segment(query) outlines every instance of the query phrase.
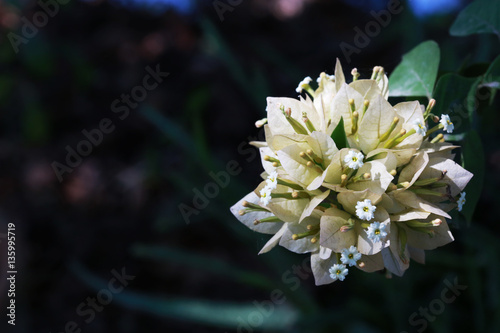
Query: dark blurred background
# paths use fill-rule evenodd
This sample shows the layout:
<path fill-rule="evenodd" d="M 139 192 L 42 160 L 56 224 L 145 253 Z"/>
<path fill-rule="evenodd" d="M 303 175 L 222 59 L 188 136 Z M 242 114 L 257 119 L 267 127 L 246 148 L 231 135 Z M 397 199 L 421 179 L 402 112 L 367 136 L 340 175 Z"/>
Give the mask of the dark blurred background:
<path fill-rule="evenodd" d="M 307 255 L 296 255 L 278 247 L 266 255 L 256 255 L 269 237 L 249 231 L 230 214 L 229 207 L 258 184 L 262 165 L 247 142 L 264 134 L 253 123 L 265 116 L 266 96 L 296 97 L 295 86 L 305 76 L 316 78 L 321 71 L 333 74 L 335 57 L 341 61 L 347 76 L 354 66 L 367 78 L 375 65 L 382 65 L 390 75 L 403 54 L 424 40 L 433 39 L 441 46 L 440 73 L 458 71 L 492 61 L 499 53 L 499 40 L 494 34 L 452 38 L 448 31 L 459 11 L 470 2 L 462 0 L 402 0 L 400 13 L 391 15 L 390 22 L 355 53 L 345 56 L 345 44 L 355 47 L 356 32 L 375 19 L 371 11 L 387 10 L 389 1 L 363 0 L 222 0 L 113 0 L 0 1 L 0 171 L 0 232 L 6 233 L 9 222 L 16 225 L 16 327 L 9 325 L 5 256 L 0 277 L 1 332 L 251 332 L 500 332 L 500 283 L 498 224 L 500 155 L 497 110 L 479 115 L 476 126 L 482 139 L 486 158 L 486 184 L 470 226 L 458 216 L 453 229 L 456 242 L 427 253 L 427 265 L 413 262 L 403 278 L 351 270 L 346 281 L 316 288 L 312 275 L 296 268 L 307 263 Z M 209 173 L 220 174 L 235 160 L 239 170 L 211 199 L 194 198 L 213 180 Z M 433 302 L 453 279 L 468 287 L 450 304 Z M 132 277 L 121 292 L 110 293 L 108 283 L 122 270 Z M 143 88 L 146 75 L 157 70 L 167 72 L 151 90 Z M 67 166 L 68 149 L 78 148 L 89 154 L 72 160 L 74 167 Z M 419 308 L 433 306 L 436 314 L 415 324 L 424 315 L 412 316 Z M 287 298 L 283 304 L 268 305 L 276 288 Z M 85 146 L 84 130 L 94 133 L 97 145 Z M 88 298 L 97 298 L 99 303 L 89 312 Z M 44 6 L 56 14 L 50 16 L 38 14 Z M 41 27 L 29 30 L 35 14 Z M 6 239 L 0 238 L 2 253 L 6 253 Z M 127 104 L 125 95 L 139 96 Z"/>

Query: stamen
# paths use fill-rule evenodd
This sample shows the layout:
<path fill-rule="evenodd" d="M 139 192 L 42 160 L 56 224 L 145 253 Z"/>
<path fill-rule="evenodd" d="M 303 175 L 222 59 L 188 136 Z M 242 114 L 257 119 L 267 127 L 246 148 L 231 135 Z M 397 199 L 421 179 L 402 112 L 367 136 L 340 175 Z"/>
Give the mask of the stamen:
<path fill-rule="evenodd" d="M 369 106 L 370 102 L 369 100 L 365 100 L 364 103 L 363 112 L 363 116 L 367 110 Z"/>
<path fill-rule="evenodd" d="M 295 190 L 303 190 L 303 188 L 299 185 L 283 179 L 279 178 L 277 180 L 277 184 L 279 184 L 285 186 L 286 186 Z"/>
<path fill-rule="evenodd" d="M 404 137 L 407 134 L 405 129 L 402 129 L 394 138 L 386 142 L 386 143 L 384 146 L 384 148 L 391 148 L 398 144 L 400 142 L 399 139 Z M 414 132 L 412 134 L 416 132 L 413 130 L 412 129 L 409 133 L 412 131 Z"/>
<path fill-rule="evenodd" d="M 306 152 L 307 155 L 315 162 L 319 164 L 321 164 L 325 161 L 317 155 L 310 149 L 309 148 Z"/>
<path fill-rule="evenodd" d="M 431 140 L 431 143 L 436 143 L 440 141 L 440 140 L 444 138 L 444 135 L 442 133 L 438 133 L 440 134 L 436 135 L 436 137 Z"/>
<path fill-rule="evenodd" d="M 341 177 L 341 187 L 345 187 L 347 185 L 348 177 L 346 174 L 342 174 Z"/>
<path fill-rule="evenodd" d="M 356 111 L 355 110 L 352 114 L 352 132 L 353 134 L 357 132 L 358 127 L 358 123 L 359 113 Z"/>
<path fill-rule="evenodd" d="M 285 116 L 285 117 L 297 134 L 301 134 L 306 135 L 308 134 L 308 131 L 304 128 L 302 124 L 301 124 L 295 119 L 291 116 L 291 108 L 286 109 L 286 111 L 285 112 L 284 107 L 282 104 L 281 109 L 282 111 Z"/>
<path fill-rule="evenodd" d="M 284 222 L 277 217 L 275 216 L 270 216 L 265 218 L 259 220 L 259 219 L 254 220 L 253 224 L 256 225 L 260 224 L 261 223 L 269 223 Z"/>
<path fill-rule="evenodd" d="M 314 126 L 307 116 L 307 114 L 306 112 L 302 112 L 302 119 L 304 123 L 305 123 L 307 128 L 311 133 L 317 130 L 315 128 Z"/>
<path fill-rule="evenodd" d="M 349 99 L 348 102 L 351 108 L 351 110 L 353 113 L 356 109 L 355 107 L 355 103 L 354 99 Z"/>
<path fill-rule="evenodd" d="M 391 124 L 389 129 L 380 137 L 379 142 L 383 142 L 387 140 L 390 136 L 399 122 L 399 118 L 395 116 Z"/>
<path fill-rule="evenodd" d="M 279 164 L 279 160 L 273 157 L 268 156 L 270 155 L 266 155 L 263 157 L 264 161 L 274 162 L 278 162 Z"/>

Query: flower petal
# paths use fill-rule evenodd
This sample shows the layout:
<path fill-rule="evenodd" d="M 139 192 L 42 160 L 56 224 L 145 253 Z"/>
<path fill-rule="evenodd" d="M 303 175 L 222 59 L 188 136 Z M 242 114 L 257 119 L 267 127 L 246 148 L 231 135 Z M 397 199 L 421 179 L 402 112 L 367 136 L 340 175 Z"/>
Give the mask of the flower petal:
<path fill-rule="evenodd" d="M 240 211 L 245 209 L 242 204 L 243 201 L 247 201 L 258 205 L 261 199 L 253 192 L 251 192 L 243 198 L 230 208 L 230 210 L 235 217 L 249 228 L 254 231 L 261 233 L 270 234 L 274 234 L 280 229 L 283 224 L 279 222 L 261 223 L 254 225 L 254 221 L 257 219 L 261 219 L 272 216 L 274 215 L 270 212 L 261 211 L 249 212 L 241 216 L 239 213 Z"/>
<path fill-rule="evenodd" d="M 357 237 L 356 232 L 352 230 L 345 232 L 341 232 L 340 228 L 349 223 L 347 222 L 351 215 L 336 208 L 331 208 L 326 210 L 321 218 L 320 239 L 320 245 L 324 247 L 332 249 L 335 252 L 339 253 L 344 249 L 356 244 Z"/>

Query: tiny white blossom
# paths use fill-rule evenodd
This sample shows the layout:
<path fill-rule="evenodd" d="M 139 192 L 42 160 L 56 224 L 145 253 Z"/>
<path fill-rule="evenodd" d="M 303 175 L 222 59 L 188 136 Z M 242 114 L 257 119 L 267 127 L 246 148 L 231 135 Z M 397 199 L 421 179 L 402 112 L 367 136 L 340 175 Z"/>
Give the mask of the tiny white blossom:
<path fill-rule="evenodd" d="M 325 73 L 325 78 L 329 81 L 333 81 L 334 83 L 335 79 L 335 75 L 330 75 Z M 317 79 L 316 82 L 319 84 L 322 78 L 321 74 Z"/>
<path fill-rule="evenodd" d="M 350 246 L 350 248 L 348 249 L 343 249 L 342 252 L 341 257 L 340 259 L 342 263 L 351 266 L 355 266 L 357 261 L 361 258 L 361 254 L 360 254 L 355 246 Z"/>
<path fill-rule="evenodd" d="M 364 157 L 362 153 L 360 152 L 355 152 L 354 150 L 350 150 L 346 156 L 345 155 L 344 161 L 347 165 L 350 168 L 355 170 L 363 166 L 363 161 Z"/>
<path fill-rule="evenodd" d="M 338 280 L 343 281 L 344 280 L 346 275 L 348 275 L 348 270 L 345 265 L 341 264 L 334 264 L 329 270 L 330 276 L 335 282 L 338 278 Z"/>
<path fill-rule="evenodd" d="M 461 211 L 463 207 L 464 203 L 465 205 L 466 200 L 465 195 L 466 197 L 466 192 L 462 192 L 460 195 L 460 196 L 457 202 L 458 206 L 458 211 Z"/>
<path fill-rule="evenodd" d="M 453 122 L 451 122 L 449 115 L 445 114 L 444 113 L 441 117 L 440 122 L 444 127 L 443 129 L 448 133 L 452 133 L 454 129 L 454 125 Z"/>
<path fill-rule="evenodd" d="M 312 78 L 308 76 L 301 81 L 296 89 L 297 94 L 298 93 L 301 93 L 303 89 L 307 86 L 312 82 Z"/>
<path fill-rule="evenodd" d="M 360 219 L 369 221 L 370 220 L 374 217 L 374 213 L 376 209 L 376 207 L 371 204 L 371 200 L 370 199 L 366 199 L 363 201 L 358 201 L 355 208 L 356 208 L 356 214 Z"/>
<path fill-rule="evenodd" d="M 418 134 L 425 136 L 427 131 L 427 128 L 423 122 L 418 119 L 416 119 L 413 123 L 413 128 L 416 132 Z"/>
<path fill-rule="evenodd" d="M 266 180 L 267 186 L 265 186 L 269 188 L 272 190 L 276 188 L 277 186 L 277 181 L 278 175 L 276 171 L 272 171 L 274 172 L 271 172 Z"/>
<path fill-rule="evenodd" d="M 366 231 L 367 234 L 369 239 L 376 243 L 381 241 L 387 236 L 387 232 L 385 231 L 386 227 L 386 225 L 382 224 L 379 222 L 372 222 Z"/>
<path fill-rule="evenodd" d="M 260 190 L 260 202 L 264 204 L 266 206 L 270 201 L 272 197 L 272 193 L 271 195 L 272 189 L 267 186 L 264 187 L 264 188 Z"/>

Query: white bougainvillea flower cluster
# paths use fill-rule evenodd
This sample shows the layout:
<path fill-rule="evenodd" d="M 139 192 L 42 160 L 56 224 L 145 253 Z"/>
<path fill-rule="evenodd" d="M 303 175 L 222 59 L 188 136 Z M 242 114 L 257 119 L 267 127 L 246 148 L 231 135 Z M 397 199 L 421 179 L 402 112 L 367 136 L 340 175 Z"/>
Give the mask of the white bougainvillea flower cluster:
<path fill-rule="evenodd" d="M 297 92 L 301 94 L 298 99 L 268 97 L 267 102 L 267 117 L 256 122 L 257 127 L 265 127 L 266 142 L 251 142 L 259 149 L 264 170 L 262 183 L 231 208 L 232 214 L 253 231 L 273 235 L 259 253 L 266 253 L 278 244 L 296 253 L 310 253 L 312 269 L 317 285 L 344 280 L 353 266 L 368 273 L 383 270 L 401 277 L 409 265 L 410 258 L 424 264 L 426 250 L 432 250 L 454 240 L 448 227 L 449 211 L 456 208 L 461 211 L 465 204 L 465 187 L 473 175 L 455 162 L 452 150 L 458 147 L 444 141 L 444 133 L 451 133 L 455 128 L 448 115 L 437 116 L 431 113 L 436 101 L 431 99 L 426 107 L 415 101 L 391 105 L 388 101 L 388 80 L 382 67 L 374 67 L 371 79 L 362 79 L 355 68 L 352 72 L 352 81 L 348 84 L 338 61 L 333 76 L 322 72 L 318 77 L 316 90 L 310 85 L 313 81 L 309 76 L 298 85 Z"/>

